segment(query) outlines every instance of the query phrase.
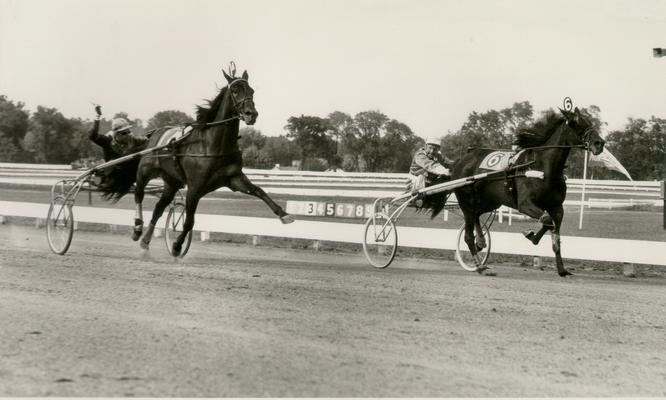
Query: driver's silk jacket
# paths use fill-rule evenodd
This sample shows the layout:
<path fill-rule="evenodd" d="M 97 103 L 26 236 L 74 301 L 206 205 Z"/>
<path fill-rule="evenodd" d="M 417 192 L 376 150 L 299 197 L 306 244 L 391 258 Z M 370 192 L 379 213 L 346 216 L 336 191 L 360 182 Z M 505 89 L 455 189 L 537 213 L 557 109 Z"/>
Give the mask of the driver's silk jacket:
<path fill-rule="evenodd" d="M 137 137 L 130 134 L 129 136 L 127 145 L 123 145 L 117 142 L 109 135 L 99 135 L 99 120 L 95 120 L 92 127 L 89 132 L 89 139 L 101 147 L 102 147 L 104 155 L 104 160 L 108 161 L 122 157 L 145 149 L 148 142 L 148 138 Z"/>
<path fill-rule="evenodd" d="M 440 153 L 435 153 L 432 157 L 427 155 L 425 148 L 420 148 L 413 157 L 409 173 L 415 176 L 426 175 L 426 179 L 431 179 L 438 175 L 448 175 L 449 173 L 448 169 L 442 165 L 444 160 Z"/>

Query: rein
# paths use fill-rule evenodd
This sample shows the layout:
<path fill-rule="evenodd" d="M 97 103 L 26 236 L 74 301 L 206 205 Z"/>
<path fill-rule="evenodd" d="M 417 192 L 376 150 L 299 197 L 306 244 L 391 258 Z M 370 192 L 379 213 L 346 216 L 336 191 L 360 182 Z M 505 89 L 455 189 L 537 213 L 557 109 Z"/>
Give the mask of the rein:
<path fill-rule="evenodd" d="M 244 79 L 240 78 L 234 80 L 226 86 L 229 92 L 232 102 L 234 108 L 238 115 L 223 120 L 205 123 L 196 123 L 186 124 L 194 128 L 205 128 L 222 125 L 237 119 L 241 119 L 241 114 L 240 109 L 245 103 L 247 101 L 253 99 L 249 96 L 247 96 L 238 101 L 236 99 L 231 91 L 231 87 L 236 83 L 241 82 L 248 82 Z"/>
<path fill-rule="evenodd" d="M 582 138 L 583 144 L 579 145 L 551 145 L 541 146 L 529 147 L 523 149 L 525 150 L 543 149 L 556 148 L 579 148 L 589 150 L 590 146 L 590 138 L 593 128 L 589 127 L 583 132 Z M 566 125 L 569 126 L 568 121 L 565 121 Z"/>

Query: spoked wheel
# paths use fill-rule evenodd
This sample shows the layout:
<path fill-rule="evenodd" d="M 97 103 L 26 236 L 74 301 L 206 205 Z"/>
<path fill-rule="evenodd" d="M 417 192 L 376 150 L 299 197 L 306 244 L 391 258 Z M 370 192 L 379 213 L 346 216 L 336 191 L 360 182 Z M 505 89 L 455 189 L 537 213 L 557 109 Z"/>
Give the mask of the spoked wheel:
<path fill-rule="evenodd" d="M 477 267 L 473 257 L 464 239 L 465 233 L 465 224 L 463 223 L 458 234 L 456 252 L 456 259 L 462 268 L 469 271 L 476 271 Z M 485 266 L 488 261 L 491 250 L 491 238 L 489 228 L 489 224 L 481 224 L 486 246 L 477 252 L 481 266 Z"/>
<path fill-rule="evenodd" d="M 365 225 L 363 247 L 364 252 L 367 259 L 372 266 L 376 268 L 386 268 L 392 261 L 396 255 L 398 240 L 396 227 L 392 220 L 384 213 L 376 213 L 368 219 Z"/>
<path fill-rule="evenodd" d="M 173 256 L 172 244 L 177 238 L 183 230 L 183 226 L 185 219 L 185 205 L 180 202 L 175 202 L 169 209 L 166 221 L 165 232 L 165 241 L 168 252 Z M 192 230 L 187 235 L 183 243 L 182 249 L 178 257 L 182 257 L 185 256 L 189 249 L 192 238 Z"/>
<path fill-rule="evenodd" d="M 74 226 L 74 218 L 71 205 L 67 203 L 66 198 L 62 196 L 58 196 L 51 202 L 47 216 L 46 228 L 48 243 L 50 248 L 54 253 L 62 255 L 66 253 L 72 241 Z"/>

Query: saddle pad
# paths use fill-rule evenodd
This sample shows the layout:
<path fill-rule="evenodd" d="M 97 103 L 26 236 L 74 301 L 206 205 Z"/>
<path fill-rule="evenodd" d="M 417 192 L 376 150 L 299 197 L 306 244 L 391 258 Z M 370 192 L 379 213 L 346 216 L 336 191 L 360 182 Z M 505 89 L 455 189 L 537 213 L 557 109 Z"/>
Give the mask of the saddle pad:
<path fill-rule="evenodd" d="M 482 169 L 497 171 L 505 170 L 508 166 L 509 160 L 515 153 L 507 151 L 495 151 L 488 154 L 480 163 L 479 168 Z"/>
<path fill-rule="evenodd" d="M 185 136 L 188 132 L 193 129 L 189 126 L 187 128 L 179 127 L 175 127 L 171 128 L 162 134 L 156 145 L 156 147 L 162 146 L 167 144 L 173 141 L 176 142 Z"/>

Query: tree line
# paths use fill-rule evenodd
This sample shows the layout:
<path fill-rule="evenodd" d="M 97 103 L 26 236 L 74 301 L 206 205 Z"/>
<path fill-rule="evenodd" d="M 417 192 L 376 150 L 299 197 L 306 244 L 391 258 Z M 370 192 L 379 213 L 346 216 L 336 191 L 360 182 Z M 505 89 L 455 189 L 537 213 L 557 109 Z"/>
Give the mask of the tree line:
<path fill-rule="evenodd" d="M 241 127 L 239 144 L 243 154 L 244 166 L 250 168 L 272 168 L 277 164 L 307 170 L 341 169 L 345 171 L 376 172 L 407 172 L 414 152 L 423 145 L 423 139 L 416 135 L 407 124 L 391 118 L 378 110 L 368 110 L 353 115 L 340 111 L 334 111 L 324 117 L 305 115 L 289 117 L 284 128 L 287 134 L 266 136 L 253 127 Z M 92 120 L 66 117 L 55 108 L 40 106 L 33 113 L 25 109 L 25 104 L 0 95 L 0 162 L 13 162 L 67 164 L 83 160 L 102 160 L 101 150 L 87 138 Z M 458 130 L 442 133 L 442 153 L 450 159 L 457 160 L 471 147 L 510 148 L 518 131 L 532 123 L 546 111 L 535 113 L 531 104 L 523 100 L 503 109 L 482 112 L 472 111 Z M 623 129 L 610 132 L 605 138 L 607 147 L 627 169 L 635 180 L 661 180 L 664 166 L 664 137 L 666 120 L 651 115 L 649 119 L 629 118 Z M 157 112 L 146 124 L 122 111 L 100 122 L 100 132 L 110 131 L 111 118 L 125 117 L 132 123 L 134 135 L 143 135 L 154 128 L 193 122 L 193 118 L 184 112 L 173 109 Z M 583 151 L 572 151 L 568 163 L 567 176 L 574 178 L 582 177 Z M 599 179 L 622 179 L 618 173 L 598 167 L 591 167 L 589 176 Z M 603 124 L 600 107 L 590 106 L 586 109 L 600 128 Z"/>

